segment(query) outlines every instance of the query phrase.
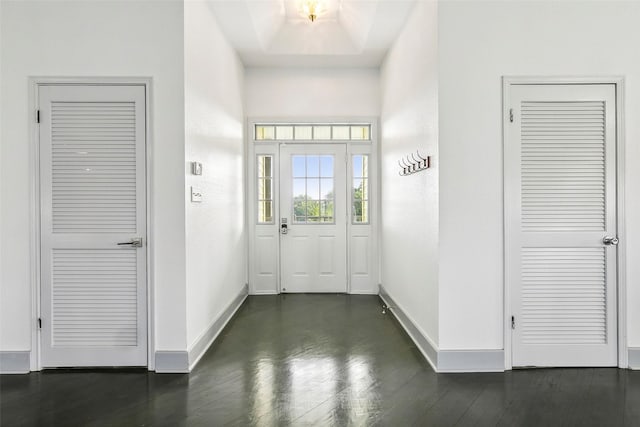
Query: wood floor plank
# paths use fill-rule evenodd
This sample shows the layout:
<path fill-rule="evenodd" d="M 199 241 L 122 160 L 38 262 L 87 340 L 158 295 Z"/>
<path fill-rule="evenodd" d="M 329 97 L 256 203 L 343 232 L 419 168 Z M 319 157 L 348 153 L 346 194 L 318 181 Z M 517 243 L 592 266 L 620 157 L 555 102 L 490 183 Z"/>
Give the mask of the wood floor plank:
<path fill-rule="evenodd" d="M 48 371 L 26 375 L 0 375 L 0 426 L 322 426 L 610 426 L 640 426 L 640 372 L 616 369 L 542 369 L 518 370 L 502 373 L 436 374 L 392 316 L 382 314 L 377 296 L 289 294 L 278 296 L 249 297 L 191 374 L 155 374 L 140 370 Z"/>

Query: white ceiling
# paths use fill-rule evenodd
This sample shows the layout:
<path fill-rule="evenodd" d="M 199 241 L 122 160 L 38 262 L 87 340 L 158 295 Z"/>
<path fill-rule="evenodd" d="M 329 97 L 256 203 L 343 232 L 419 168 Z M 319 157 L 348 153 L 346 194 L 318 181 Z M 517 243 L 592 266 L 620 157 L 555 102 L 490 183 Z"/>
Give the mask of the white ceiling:
<path fill-rule="evenodd" d="M 211 0 L 210 4 L 223 32 L 233 47 L 237 50 L 245 65 L 251 67 L 287 67 L 298 66 L 321 67 L 376 67 L 380 65 L 386 53 L 402 29 L 416 0 L 323 0 L 325 11 L 314 23 L 299 14 L 299 0 Z"/>

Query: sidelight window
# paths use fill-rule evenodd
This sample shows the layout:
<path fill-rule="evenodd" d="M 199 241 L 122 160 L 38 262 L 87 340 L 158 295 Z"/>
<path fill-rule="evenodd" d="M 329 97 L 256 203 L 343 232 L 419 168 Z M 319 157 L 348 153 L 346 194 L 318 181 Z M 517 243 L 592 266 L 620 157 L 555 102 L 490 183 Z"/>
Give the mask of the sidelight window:
<path fill-rule="evenodd" d="M 264 224 L 273 223 L 274 219 L 273 214 L 274 197 L 273 192 L 273 156 L 269 155 L 257 155 L 257 161 L 258 165 L 257 170 L 257 180 L 258 218 L 258 224 Z"/>
<path fill-rule="evenodd" d="M 369 156 L 364 154 L 359 154 L 352 157 L 352 169 L 353 173 L 352 186 L 352 224 L 369 224 Z"/>

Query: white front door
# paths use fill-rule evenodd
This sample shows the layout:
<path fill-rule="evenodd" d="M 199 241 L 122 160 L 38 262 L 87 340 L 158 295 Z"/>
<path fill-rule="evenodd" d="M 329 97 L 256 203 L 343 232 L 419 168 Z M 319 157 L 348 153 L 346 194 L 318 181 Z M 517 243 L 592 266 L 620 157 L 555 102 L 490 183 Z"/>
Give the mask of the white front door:
<path fill-rule="evenodd" d="M 512 84 L 509 88 L 510 94 L 506 108 L 505 161 L 505 180 L 507 283 L 511 290 L 512 320 L 512 366 L 617 366 L 616 267 L 616 109 L 615 86 L 611 84 L 539 85 Z"/>
<path fill-rule="evenodd" d="M 147 366 L 146 236 L 145 145 L 145 86 L 39 86 L 39 138 L 41 217 L 41 361 L 42 367 L 119 366 Z"/>
<path fill-rule="evenodd" d="M 346 219 L 347 214 L 346 199 L 346 146 L 342 144 L 281 144 L 280 149 L 280 216 L 279 220 L 281 249 L 281 292 L 347 292 Z"/>

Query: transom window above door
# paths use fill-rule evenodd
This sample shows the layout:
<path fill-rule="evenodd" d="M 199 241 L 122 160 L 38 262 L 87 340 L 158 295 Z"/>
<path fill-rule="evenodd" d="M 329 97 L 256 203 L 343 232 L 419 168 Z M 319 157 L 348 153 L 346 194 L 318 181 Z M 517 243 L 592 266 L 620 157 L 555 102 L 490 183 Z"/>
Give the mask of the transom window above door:
<path fill-rule="evenodd" d="M 367 141 L 371 141 L 371 124 L 261 124 L 256 124 L 254 130 L 254 137 L 256 141 Z"/>

